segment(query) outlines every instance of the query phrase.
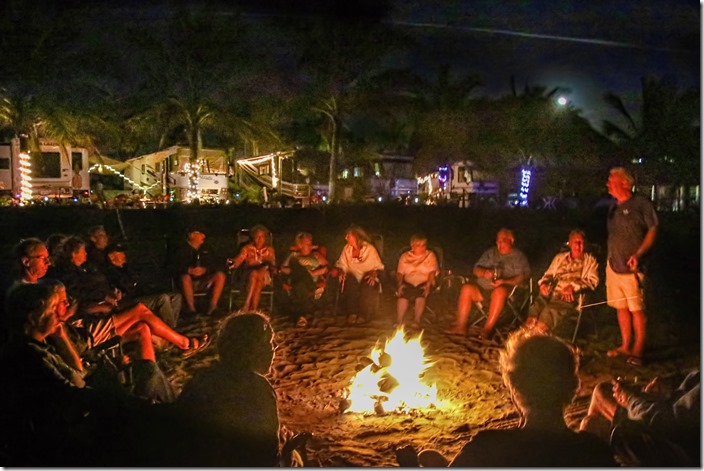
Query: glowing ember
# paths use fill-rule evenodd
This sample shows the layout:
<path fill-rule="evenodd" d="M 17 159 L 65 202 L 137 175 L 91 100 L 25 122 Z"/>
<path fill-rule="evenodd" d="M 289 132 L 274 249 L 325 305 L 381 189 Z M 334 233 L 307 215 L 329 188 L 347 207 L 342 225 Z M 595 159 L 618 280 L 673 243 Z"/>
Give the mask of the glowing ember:
<path fill-rule="evenodd" d="M 424 352 L 420 343 L 421 335 L 405 339 L 403 327 L 400 327 L 383 348 L 375 347 L 370 354 L 371 363 L 358 372 L 349 387 L 349 392 L 346 398 L 349 412 L 377 412 L 388 411 L 407 412 L 412 409 L 435 407 L 439 405 L 436 385 L 425 385 L 422 379 L 425 371 L 433 364 L 424 358 Z"/>

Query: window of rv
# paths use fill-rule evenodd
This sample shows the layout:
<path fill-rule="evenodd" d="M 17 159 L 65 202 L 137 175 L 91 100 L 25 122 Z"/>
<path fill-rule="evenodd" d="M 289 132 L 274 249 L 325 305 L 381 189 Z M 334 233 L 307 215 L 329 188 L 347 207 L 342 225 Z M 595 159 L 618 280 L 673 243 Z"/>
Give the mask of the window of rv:
<path fill-rule="evenodd" d="M 8 158 L 0 158 L 0 170 L 9 170 L 10 168 L 10 159 Z"/>
<path fill-rule="evenodd" d="M 46 178 L 61 178 L 61 158 L 59 152 L 43 152 L 40 154 L 32 154 L 32 176 L 39 179 Z"/>
<path fill-rule="evenodd" d="M 72 152 L 71 155 L 71 165 L 73 170 L 77 170 L 79 171 L 83 170 L 83 154 L 80 152 Z"/>

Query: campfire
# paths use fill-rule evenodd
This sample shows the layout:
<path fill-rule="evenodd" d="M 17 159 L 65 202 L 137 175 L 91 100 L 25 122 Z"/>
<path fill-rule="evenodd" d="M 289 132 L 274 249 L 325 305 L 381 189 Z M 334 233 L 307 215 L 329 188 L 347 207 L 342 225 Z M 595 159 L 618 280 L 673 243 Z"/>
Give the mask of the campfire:
<path fill-rule="evenodd" d="M 396 331 L 394 336 L 381 347 L 377 346 L 373 348 L 369 357 L 365 357 L 358 367 L 358 372 L 351 382 L 341 408 L 344 412 L 375 413 L 379 415 L 389 412 L 406 413 L 420 409 L 435 408 L 439 406 L 436 386 L 425 384 L 424 379 L 425 372 L 433 364 L 424 355 L 421 339 L 422 333 L 406 339 L 404 330 L 401 326 Z"/>

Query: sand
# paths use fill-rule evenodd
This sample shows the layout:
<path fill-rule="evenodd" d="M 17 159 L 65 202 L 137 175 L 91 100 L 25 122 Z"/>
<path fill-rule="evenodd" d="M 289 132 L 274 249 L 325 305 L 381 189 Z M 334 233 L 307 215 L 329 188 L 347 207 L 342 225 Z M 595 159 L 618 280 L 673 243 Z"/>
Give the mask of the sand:
<path fill-rule="evenodd" d="M 452 406 L 435 409 L 414 411 L 409 414 L 388 413 L 382 414 L 341 413 L 340 404 L 362 358 L 369 355 L 372 348 L 394 334 L 393 319 L 393 299 L 385 299 L 376 319 L 362 326 L 347 326 L 342 318 L 328 314 L 315 318 L 305 327 L 296 327 L 287 319 L 274 316 L 272 322 L 276 332 L 275 339 L 279 346 L 269 378 L 277 394 L 281 424 L 285 433 L 311 432 L 313 436 L 306 449 L 311 466 L 397 466 L 394 449 L 411 443 L 416 449 L 435 448 L 451 457 L 477 432 L 486 428 L 502 428 L 518 426 L 519 417 L 502 382 L 498 364 L 500 340 L 480 340 L 443 333 L 452 320 L 453 312 L 442 312 L 437 317 L 424 319 L 422 341 L 427 357 L 435 364 L 426 372 L 427 380 L 438 385 L 438 396 Z M 611 324 L 598 327 L 597 335 L 587 329 L 577 342 L 581 352 L 581 388 L 566 414 L 568 425 L 575 430 L 586 413 L 592 389 L 597 382 L 623 376 L 643 382 L 657 376 L 666 377 L 699 366 L 699 348 L 678 349 L 642 367 L 631 367 L 621 358 L 607 358 L 605 352 L 618 341 L 618 330 Z M 196 370 L 216 360 L 215 347 L 184 361 L 175 355 L 165 355 L 162 362 L 171 381 L 178 391 Z M 205 332 L 216 334 L 219 320 L 199 317 L 183 321 L 179 330 L 190 335 Z"/>

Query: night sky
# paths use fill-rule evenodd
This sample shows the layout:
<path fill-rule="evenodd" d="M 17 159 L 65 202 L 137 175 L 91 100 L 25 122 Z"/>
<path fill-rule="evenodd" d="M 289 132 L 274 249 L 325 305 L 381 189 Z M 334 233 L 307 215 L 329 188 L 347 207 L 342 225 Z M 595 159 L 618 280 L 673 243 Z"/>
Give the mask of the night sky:
<path fill-rule="evenodd" d="M 590 1 L 563 0 L 551 1 L 459 1 L 431 2 L 419 1 L 395 1 L 392 16 L 394 22 L 425 37 L 429 43 L 438 45 L 430 50 L 443 52 L 410 54 L 406 59 L 413 63 L 447 61 L 485 78 L 487 93 L 506 93 L 509 89 L 510 76 L 515 75 L 518 86 L 529 85 L 563 86 L 573 90 L 568 96 L 595 125 L 607 116 L 601 97 L 607 92 L 615 92 L 630 102 L 640 93 L 640 78 L 650 74 L 671 80 L 681 87 L 700 87 L 700 56 L 701 8 L 698 2 L 677 0 L 668 2 L 647 0 Z"/>

